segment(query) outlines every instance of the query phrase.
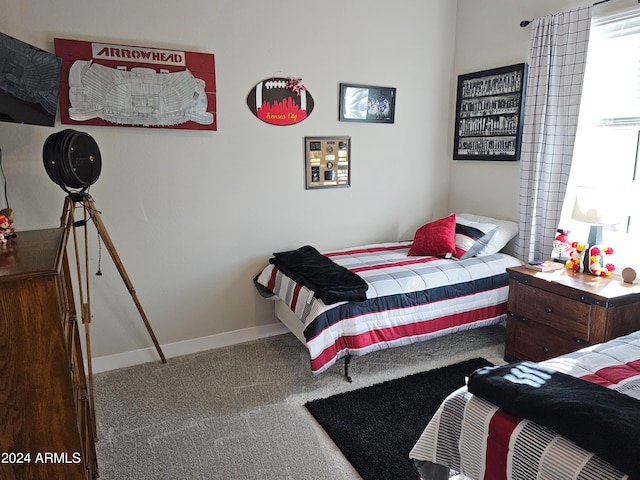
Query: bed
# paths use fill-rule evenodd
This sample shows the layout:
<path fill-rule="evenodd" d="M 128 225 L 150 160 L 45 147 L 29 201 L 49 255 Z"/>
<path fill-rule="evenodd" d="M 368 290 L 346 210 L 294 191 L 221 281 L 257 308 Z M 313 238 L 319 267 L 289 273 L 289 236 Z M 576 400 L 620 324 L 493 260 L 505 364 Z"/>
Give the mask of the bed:
<path fill-rule="evenodd" d="M 490 479 L 575 479 L 620 480 L 640 477 L 640 368 L 640 331 L 613 340 L 535 364 L 568 383 L 563 395 L 544 393 L 545 385 L 530 389 L 539 397 L 529 397 L 507 393 L 496 396 L 472 384 L 477 372 L 470 377 L 469 385 L 454 392 L 444 401 L 409 454 L 415 463 L 422 478 L 432 480 L 448 479 L 450 474 L 459 473 L 473 480 Z M 531 398 L 536 398 L 537 405 L 523 407 L 527 415 L 515 415 L 513 409 L 518 403 L 527 404 Z M 587 394 L 573 392 L 573 384 L 580 391 L 596 392 Z M 519 363 L 498 368 L 513 370 Z M 624 402 L 623 408 L 616 402 Z"/>
<path fill-rule="evenodd" d="M 275 314 L 309 350 L 311 373 L 318 374 L 324 372 L 340 359 L 345 358 L 345 377 L 349 380 L 348 363 L 351 356 L 360 356 L 378 350 L 405 345 L 468 329 L 499 323 L 505 318 L 508 293 L 508 279 L 505 268 L 523 263 L 510 255 L 499 251 L 516 233 L 518 226 L 511 222 L 465 214 L 453 215 L 422 226 L 411 241 L 379 243 L 325 252 L 320 255 L 365 283 L 364 296 L 358 300 L 329 301 L 297 277 L 298 270 L 289 271 L 275 262 L 279 254 L 253 279 L 262 296 L 276 300 Z M 450 232 L 455 245 L 446 247 L 454 254 L 447 254 L 432 245 L 420 250 L 422 239 L 429 243 L 443 231 Z"/>

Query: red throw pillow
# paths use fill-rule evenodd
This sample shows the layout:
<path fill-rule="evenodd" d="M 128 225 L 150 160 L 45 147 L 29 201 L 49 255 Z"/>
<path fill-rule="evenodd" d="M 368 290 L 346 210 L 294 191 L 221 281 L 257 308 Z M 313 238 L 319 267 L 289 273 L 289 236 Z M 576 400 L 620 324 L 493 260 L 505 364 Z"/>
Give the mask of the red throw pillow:
<path fill-rule="evenodd" d="M 448 216 L 426 224 L 420 227 L 415 234 L 413 243 L 408 253 L 409 256 L 443 256 L 454 255 L 456 252 L 455 238 L 456 218 L 455 213 Z"/>

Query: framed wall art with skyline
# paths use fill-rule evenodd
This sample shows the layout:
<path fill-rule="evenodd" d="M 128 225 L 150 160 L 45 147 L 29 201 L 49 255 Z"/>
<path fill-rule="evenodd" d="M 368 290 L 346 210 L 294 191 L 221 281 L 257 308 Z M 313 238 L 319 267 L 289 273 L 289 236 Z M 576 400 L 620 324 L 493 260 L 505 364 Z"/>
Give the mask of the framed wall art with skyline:
<path fill-rule="evenodd" d="M 458 76 L 457 88 L 456 117 L 453 156 L 454 160 L 483 160 L 516 161 L 520 159 L 522 136 L 524 97 L 526 83 L 527 65 L 523 63 Z"/>

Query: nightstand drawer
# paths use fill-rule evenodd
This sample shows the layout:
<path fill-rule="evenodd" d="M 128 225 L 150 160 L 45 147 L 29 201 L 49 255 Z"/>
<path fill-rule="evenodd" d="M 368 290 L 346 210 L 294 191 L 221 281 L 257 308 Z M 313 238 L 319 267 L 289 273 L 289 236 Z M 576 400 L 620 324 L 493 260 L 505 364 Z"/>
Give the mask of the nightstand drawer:
<path fill-rule="evenodd" d="M 505 354 L 510 360 L 517 359 L 525 359 L 535 361 L 542 361 L 550 358 L 577 350 L 590 345 L 590 343 L 580 338 L 577 338 L 560 331 L 552 330 L 548 327 L 531 321 L 515 318 L 510 315 L 507 319 L 506 344 Z"/>
<path fill-rule="evenodd" d="M 575 337 L 585 339 L 589 338 L 589 323 L 592 309 L 592 305 L 568 298 L 537 288 L 517 282 L 511 282 L 508 311 L 516 316 L 535 321 Z"/>

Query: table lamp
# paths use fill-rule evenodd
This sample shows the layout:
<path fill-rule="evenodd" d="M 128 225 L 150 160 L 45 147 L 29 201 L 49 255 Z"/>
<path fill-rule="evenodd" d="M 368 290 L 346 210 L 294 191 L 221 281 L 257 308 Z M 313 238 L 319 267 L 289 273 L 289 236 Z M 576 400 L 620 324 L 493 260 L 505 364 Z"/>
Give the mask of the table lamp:
<path fill-rule="evenodd" d="M 610 194 L 599 189 L 583 186 L 578 186 L 577 193 L 571 217 L 576 220 L 591 224 L 588 240 L 588 246 L 602 245 L 602 225 L 608 223 L 612 223 L 615 211 Z"/>

